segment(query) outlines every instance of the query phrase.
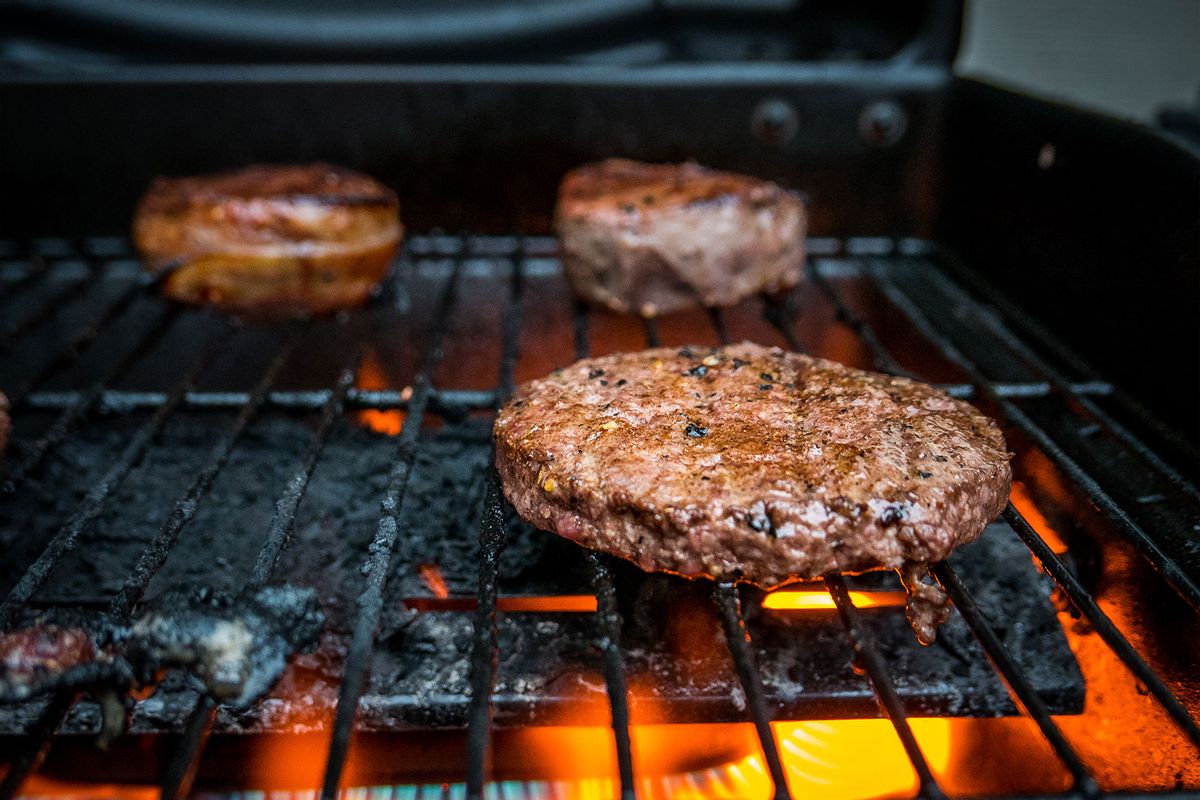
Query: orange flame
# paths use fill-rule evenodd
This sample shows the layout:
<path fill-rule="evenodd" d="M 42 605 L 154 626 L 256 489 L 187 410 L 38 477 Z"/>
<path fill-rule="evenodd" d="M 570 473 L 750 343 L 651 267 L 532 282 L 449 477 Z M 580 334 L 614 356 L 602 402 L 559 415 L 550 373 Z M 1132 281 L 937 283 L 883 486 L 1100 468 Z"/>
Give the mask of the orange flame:
<path fill-rule="evenodd" d="M 449 589 L 441 572 L 437 565 L 432 563 L 422 563 L 417 570 L 422 580 L 434 595 L 441 600 L 449 597 L 450 593 Z"/>
<path fill-rule="evenodd" d="M 769 594 L 762 600 L 762 607 L 771 610 L 794 610 L 835 609 L 836 605 L 831 595 L 826 590 L 779 590 Z M 904 606 L 906 599 L 904 590 L 859 591 L 855 590 L 849 592 L 852 603 L 857 608 Z"/>
<path fill-rule="evenodd" d="M 1014 481 L 1011 490 L 1010 499 L 1013 505 L 1030 525 L 1046 543 L 1055 554 L 1062 554 L 1068 551 L 1068 546 L 1056 530 L 1051 524 L 1033 500 L 1024 484 L 1019 481 Z"/>
<path fill-rule="evenodd" d="M 370 429 L 382 434 L 392 436 L 398 435 L 403 428 L 406 413 L 400 409 L 386 410 L 369 409 L 357 412 L 356 417 L 359 423 Z M 377 353 L 372 349 L 365 352 L 356 377 L 356 387 L 360 389 L 375 390 L 393 388 L 379 360 Z M 405 387 L 402 395 L 406 400 L 411 394 L 411 387 Z"/>

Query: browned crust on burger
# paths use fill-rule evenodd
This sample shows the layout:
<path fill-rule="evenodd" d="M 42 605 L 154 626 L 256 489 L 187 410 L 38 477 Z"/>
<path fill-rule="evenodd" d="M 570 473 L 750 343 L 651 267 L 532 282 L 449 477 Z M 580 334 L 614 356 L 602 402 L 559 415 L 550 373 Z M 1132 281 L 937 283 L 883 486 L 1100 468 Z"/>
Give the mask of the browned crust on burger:
<path fill-rule="evenodd" d="M 646 164 L 617 158 L 575 169 L 565 177 L 560 187 L 555 219 L 566 277 L 575 292 L 589 301 L 618 312 L 651 315 L 697 306 L 729 306 L 762 291 L 774 292 L 791 286 L 800 281 L 804 260 L 805 212 L 802 198 L 768 181 L 710 169 L 694 164 Z"/>
<path fill-rule="evenodd" d="M 1011 478 L 1005 441 L 996 425 L 973 407 L 919 382 L 867 372 L 799 354 L 745 343 L 723 348 L 657 349 L 590 359 L 521 386 L 496 419 L 497 465 L 508 500 L 525 520 L 589 547 L 629 559 L 643 568 L 694 577 L 745 580 L 768 588 L 792 580 L 935 562 L 976 537 L 1006 505 Z"/>
<path fill-rule="evenodd" d="M 240 311 L 326 312 L 362 304 L 387 272 L 403 237 L 396 194 L 368 176 L 325 164 L 283 166 L 259 165 L 210 176 L 156 179 L 138 205 L 133 224 L 133 238 L 148 270 L 172 270 L 162 286 L 166 296 L 188 303 L 213 303 Z"/>

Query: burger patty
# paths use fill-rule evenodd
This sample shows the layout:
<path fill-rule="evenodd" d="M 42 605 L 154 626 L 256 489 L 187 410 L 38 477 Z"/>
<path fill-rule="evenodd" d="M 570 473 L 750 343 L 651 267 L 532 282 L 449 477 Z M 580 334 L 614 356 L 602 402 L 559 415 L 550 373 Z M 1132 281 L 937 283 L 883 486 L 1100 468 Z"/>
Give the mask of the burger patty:
<path fill-rule="evenodd" d="M 387 272 L 403 235 L 396 194 L 367 176 L 325 164 L 283 166 L 260 165 L 211 176 L 157 179 L 140 201 L 133 224 L 134 241 L 148 270 L 171 270 L 164 283 L 164 293 L 173 299 L 193 303 L 212 303 L 237 311 L 326 312 L 361 304 Z"/>
<path fill-rule="evenodd" d="M 1007 503 L 1011 477 L 1005 441 L 996 425 L 973 407 L 925 384 L 744 342 L 721 348 L 660 349 L 588 359 L 520 387 L 496 419 L 497 465 L 508 500 L 525 520 L 583 545 L 628 559 L 647 570 L 748 582 L 769 588 L 796 579 L 814 579 L 832 573 L 899 568 L 913 597 L 925 605 L 909 610 L 922 641 L 932 640 L 940 594 L 918 580 L 923 568 L 977 537 Z"/>
<path fill-rule="evenodd" d="M 585 299 L 615 311 L 650 316 L 695 306 L 728 306 L 761 291 L 774 291 L 794 285 L 802 275 L 806 221 L 803 203 L 798 195 L 756 178 L 708 169 L 695 164 L 647 164 L 612 158 L 571 171 L 561 183 L 555 219 L 565 273 L 574 291 Z"/>

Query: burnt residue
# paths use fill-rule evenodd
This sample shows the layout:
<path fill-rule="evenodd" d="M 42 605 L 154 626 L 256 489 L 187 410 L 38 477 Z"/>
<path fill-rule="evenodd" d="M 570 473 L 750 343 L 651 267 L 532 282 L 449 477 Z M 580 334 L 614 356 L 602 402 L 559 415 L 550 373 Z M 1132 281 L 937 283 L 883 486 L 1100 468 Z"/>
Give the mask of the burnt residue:
<path fill-rule="evenodd" d="M 89 617 L 72 610 L 52 612 L 0 637 L 0 699 L 19 700 L 66 688 L 105 686 L 115 690 L 155 684 L 162 669 L 180 669 L 216 700 L 243 708 L 266 694 L 283 673 L 288 659 L 301 650 L 312 649 L 324 620 L 313 589 L 284 585 L 263 587 L 231 597 L 202 586 L 168 591 L 144 608 L 128 625 L 101 613 Z"/>
<path fill-rule="evenodd" d="M 162 668 L 181 668 L 198 679 L 213 698 L 236 707 L 244 707 L 265 694 L 282 675 L 288 657 L 299 651 L 313 648 L 324 619 L 313 589 L 287 585 L 263 587 L 242 595 L 230 596 L 204 589 L 167 592 L 130 627 L 125 648 L 126 657 L 145 681 Z"/>

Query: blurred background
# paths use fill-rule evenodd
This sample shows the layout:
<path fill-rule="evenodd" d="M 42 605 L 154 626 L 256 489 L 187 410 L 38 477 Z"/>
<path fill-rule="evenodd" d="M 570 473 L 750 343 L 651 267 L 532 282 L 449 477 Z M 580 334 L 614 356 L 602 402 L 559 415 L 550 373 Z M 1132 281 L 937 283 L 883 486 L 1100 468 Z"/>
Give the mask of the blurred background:
<path fill-rule="evenodd" d="M 1101 111 L 1150 123 L 1164 107 L 1195 107 L 1200 100 L 1200 0 L 972 0 L 967 3 L 963 45 L 956 66 L 959 74 L 994 80 Z"/>

